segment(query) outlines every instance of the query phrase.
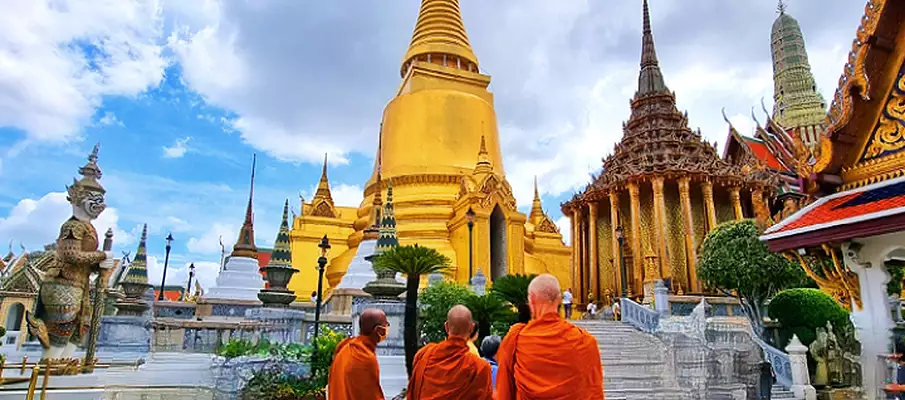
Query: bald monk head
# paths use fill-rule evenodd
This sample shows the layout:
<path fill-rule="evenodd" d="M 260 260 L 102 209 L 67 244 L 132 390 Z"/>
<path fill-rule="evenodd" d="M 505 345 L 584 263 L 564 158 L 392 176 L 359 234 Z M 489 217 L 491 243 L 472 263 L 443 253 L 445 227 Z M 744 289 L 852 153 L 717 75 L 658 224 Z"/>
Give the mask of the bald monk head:
<path fill-rule="evenodd" d="M 386 336 L 389 325 L 384 311 L 374 308 L 368 308 L 363 311 L 359 320 L 360 335 L 363 336 L 370 337 L 376 343 L 380 343 Z"/>
<path fill-rule="evenodd" d="M 470 337 L 475 325 L 473 320 L 471 311 L 464 305 L 456 305 L 449 310 L 445 327 L 447 332 L 450 337 L 460 337 L 466 339 Z"/>
<path fill-rule="evenodd" d="M 541 274 L 533 279 L 530 283 L 528 289 L 528 297 L 529 305 L 533 318 L 537 318 L 544 315 L 552 313 L 558 313 L 558 308 L 561 301 L 560 288 L 558 280 L 552 274 Z"/>

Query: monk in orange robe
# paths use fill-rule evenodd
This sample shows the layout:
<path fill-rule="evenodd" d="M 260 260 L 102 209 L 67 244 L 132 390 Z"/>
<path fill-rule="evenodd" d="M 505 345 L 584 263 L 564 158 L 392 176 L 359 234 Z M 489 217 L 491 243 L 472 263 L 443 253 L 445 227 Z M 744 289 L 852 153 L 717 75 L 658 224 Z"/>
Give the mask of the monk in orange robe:
<path fill-rule="evenodd" d="M 360 336 L 345 339 L 337 345 L 329 374 L 327 391 L 329 400 L 385 400 L 380 383 L 379 368 L 376 353 L 376 345 L 386 338 L 389 324 L 383 311 L 378 309 L 365 309 L 359 319 Z"/>
<path fill-rule="evenodd" d="M 471 352 L 467 344 L 474 326 L 471 311 L 463 305 L 458 305 L 449 310 L 445 327 L 449 337 L 442 342 L 429 344 L 420 350 L 415 356 L 412 375 L 409 380 L 407 399 L 414 400 L 492 400 L 493 394 L 491 367 L 489 363 Z"/>
<path fill-rule="evenodd" d="M 532 315 L 531 321 L 514 325 L 506 335 L 498 351 L 498 369 L 496 395 L 498 400 L 555 400 L 561 399 L 604 400 L 603 371 L 597 341 L 592 335 L 559 317 L 558 308 L 561 300 L 560 287 L 555 277 L 549 274 L 541 274 L 529 284 L 529 304 Z"/>

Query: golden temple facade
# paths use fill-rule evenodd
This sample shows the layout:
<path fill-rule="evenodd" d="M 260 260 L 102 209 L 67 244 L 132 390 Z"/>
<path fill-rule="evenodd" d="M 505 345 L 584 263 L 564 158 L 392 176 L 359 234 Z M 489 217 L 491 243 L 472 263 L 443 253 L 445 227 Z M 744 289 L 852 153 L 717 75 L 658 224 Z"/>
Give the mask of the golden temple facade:
<path fill-rule="evenodd" d="M 479 268 L 491 280 L 509 273 L 553 273 L 564 283 L 570 280 L 570 249 L 563 242 L 557 227 L 543 211 L 537 195 L 529 217 L 518 211 L 513 193 L 504 173 L 492 93 L 487 90 L 491 77 L 480 72 L 478 60 L 470 46 L 457 0 L 423 0 L 411 42 L 401 64 L 402 81 L 395 96 L 385 108 L 381 125 L 374 172 L 365 185 L 364 198 L 357 209 L 336 207 L 330 197 L 325 168 L 317 193 L 310 203 L 303 203 L 302 214 L 295 219 L 291 233 L 293 266 L 301 271 L 294 276 L 289 286 L 301 300 L 307 300 L 317 284 L 317 275 L 313 267 L 319 253 L 316 242 L 326 233 L 332 246 L 324 287 L 335 287 L 343 277 L 362 240 L 368 240 L 368 228 L 374 225 L 381 194 L 392 179 L 398 237 L 402 245 L 417 244 L 435 249 L 452 260 L 451 277 L 459 282 L 468 282 L 470 263 L 475 274 Z M 474 211 L 473 250 L 469 250 L 470 237 L 466 214 L 469 209 Z"/>
<path fill-rule="evenodd" d="M 621 294 L 623 286 L 627 295 L 651 297 L 653 284 L 657 279 L 671 279 L 673 292 L 701 293 L 703 289 L 695 269 L 696 251 L 707 233 L 721 222 L 745 218 L 768 219 L 767 200 L 776 186 L 775 175 L 764 170 L 754 170 L 726 162 L 718 154 L 716 148 L 688 127 L 687 116 L 677 109 L 674 93 L 666 86 L 657 58 L 650 22 L 647 0 L 643 4 L 643 26 L 641 67 L 637 92 L 631 102 L 631 117 L 623 124 L 624 135 L 612 154 L 604 159 L 602 171 L 584 190 L 562 205 L 562 212 L 572 220 L 572 283 L 573 290 L 580 294 L 581 303 L 591 297 L 597 301 L 609 294 Z M 620 247 L 616 227 L 622 227 L 623 241 Z M 624 260 L 626 279 L 622 279 L 620 260 Z"/>

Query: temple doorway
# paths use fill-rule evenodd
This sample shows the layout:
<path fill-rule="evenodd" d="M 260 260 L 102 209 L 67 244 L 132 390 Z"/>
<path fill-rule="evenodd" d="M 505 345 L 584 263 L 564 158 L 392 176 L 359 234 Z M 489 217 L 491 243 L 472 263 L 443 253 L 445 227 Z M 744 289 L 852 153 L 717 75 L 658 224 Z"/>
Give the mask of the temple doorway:
<path fill-rule="evenodd" d="M 14 303 L 9 309 L 5 325 L 6 331 L 19 331 L 22 324 L 22 320 L 24 315 L 24 306 L 20 303 Z"/>
<path fill-rule="evenodd" d="M 504 214 L 498 204 L 490 215 L 490 263 L 491 281 L 495 281 L 496 279 L 505 275 L 508 273 L 507 241 L 507 226 Z"/>

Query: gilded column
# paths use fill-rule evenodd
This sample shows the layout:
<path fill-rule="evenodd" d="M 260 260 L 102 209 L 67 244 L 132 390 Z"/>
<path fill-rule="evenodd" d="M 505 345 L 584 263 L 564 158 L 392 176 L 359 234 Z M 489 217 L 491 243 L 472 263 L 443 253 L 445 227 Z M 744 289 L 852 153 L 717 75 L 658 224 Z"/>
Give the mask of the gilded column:
<path fill-rule="evenodd" d="M 688 273 L 689 287 L 689 291 L 693 293 L 699 293 L 699 285 L 696 268 L 696 249 L 694 241 L 694 223 L 690 198 L 690 180 L 687 176 L 678 180 L 681 206 L 683 213 L 686 253 L 686 265 Z"/>
<path fill-rule="evenodd" d="M 655 245 L 657 250 L 658 260 L 658 276 L 649 277 L 645 277 L 645 281 L 654 280 L 671 276 L 669 265 L 665 225 L 666 224 L 665 201 L 663 190 L 664 181 L 662 177 L 656 177 L 652 179 L 653 197 L 654 202 L 653 206 L 655 230 Z"/>
<path fill-rule="evenodd" d="M 583 302 L 586 295 L 587 283 L 586 260 L 586 250 L 584 240 L 584 230 L 583 223 L 584 221 L 583 208 L 582 204 L 577 211 L 577 215 L 576 224 L 578 228 L 576 242 L 578 246 L 578 259 L 579 279 L 578 283 L 574 289 L 577 290 L 577 293 L 573 292 L 573 295 L 577 295 L 578 302 Z"/>
<path fill-rule="evenodd" d="M 600 300 L 599 281 L 598 243 L 597 227 L 598 209 L 597 201 L 596 200 L 589 203 L 588 216 L 588 253 L 589 261 L 588 259 L 589 282 L 590 286 L 589 290 L 595 300 Z"/>
<path fill-rule="evenodd" d="M 707 228 L 708 232 L 712 230 L 717 226 L 717 222 L 714 203 L 713 198 L 712 183 L 709 181 L 705 181 L 701 183 L 701 187 L 704 200 L 706 217 L 707 219 Z"/>
<path fill-rule="evenodd" d="M 614 280 L 615 296 L 620 296 L 622 287 L 625 283 L 621 281 L 621 260 L 619 257 L 619 243 L 616 237 L 615 232 L 616 227 L 621 225 L 619 213 L 620 206 L 619 199 L 619 193 L 615 191 L 611 191 L 609 194 L 611 217 L 611 230 L 610 235 L 612 239 L 612 253 L 614 261 Z"/>
<path fill-rule="evenodd" d="M 642 289 L 641 283 L 643 278 L 642 265 L 642 260 L 640 218 L 640 195 L 637 183 L 630 183 L 628 186 L 630 197 L 630 201 L 632 242 L 631 246 L 632 262 L 632 276 L 630 280 L 633 293 L 641 293 Z"/>
<path fill-rule="evenodd" d="M 736 186 L 733 186 L 729 188 L 730 200 L 737 220 L 745 219 L 744 217 L 740 199 L 740 188 Z"/>
<path fill-rule="evenodd" d="M 755 219 L 759 222 L 768 226 L 770 217 L 769 212 L 766 208 L 764 202 L 764 198 L 762 190 L 758 188 L 751 190 L 752 201 L 752 205 L 754 209 Z"/>
<path fill-rule="evenodd" d="M 572 211 L 570 218 L 572 242 L 572 282 L 571 286 L 574 296 L 574 291 L 580 287 L 581 274 L 580 273 L 580 260 L 579 255 L 580 248 L 579 243 L 580 239 L 579 230 L 579 223 L 578 212 L 580 205 L 578 205 Z"/>

